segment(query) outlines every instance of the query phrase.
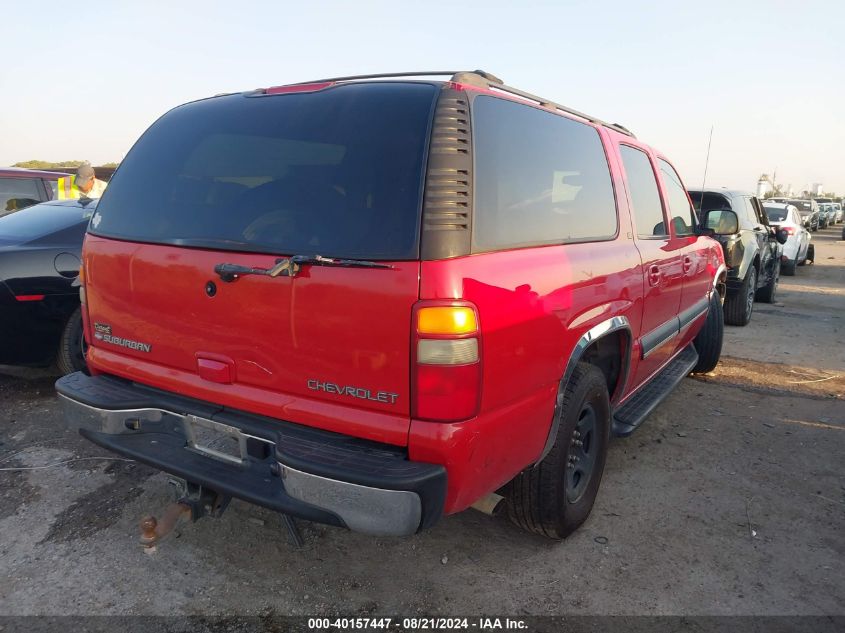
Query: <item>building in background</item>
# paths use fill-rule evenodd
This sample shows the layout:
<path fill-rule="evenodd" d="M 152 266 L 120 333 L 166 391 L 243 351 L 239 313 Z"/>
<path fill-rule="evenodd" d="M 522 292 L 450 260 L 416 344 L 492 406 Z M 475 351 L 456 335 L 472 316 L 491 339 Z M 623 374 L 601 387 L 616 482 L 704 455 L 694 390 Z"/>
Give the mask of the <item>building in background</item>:
<path fill-rule="evenodd" d="M 757 187 L 756 194 L 758 198 L 762 199 L 766 198 L 768 194 L 774 191 L 773 185 L 768 175 L 766 174 L 762 174 L 757 183 Z"/>

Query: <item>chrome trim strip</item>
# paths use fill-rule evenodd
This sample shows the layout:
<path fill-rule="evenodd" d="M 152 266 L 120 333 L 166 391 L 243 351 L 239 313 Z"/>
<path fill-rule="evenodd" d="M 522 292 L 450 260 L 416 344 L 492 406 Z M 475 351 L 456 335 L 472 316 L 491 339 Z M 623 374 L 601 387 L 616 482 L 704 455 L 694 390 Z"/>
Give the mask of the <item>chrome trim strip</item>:
<path fill-rule="evenodd" d="M 75 430 L 84 427 L 110 434 L 120 434 L 132 432 L 125 427 L 126 418 L 131 417 L 152 422 L 159 422 L 166 414 L 184 422 L 187 417 L 191 417 L 168 410 L 157 408 L 129 409 L 100 409 L 78 401 L 61 394 L 57 394 L 64 411 L 67 428 Z M 238 430 L 243 438 L 259 441 L 267 444 L 274 445 L 273 441 Z M 232 426 L 205 418 L 201 419 L 225 426 Z"/>
<path fill-rule="evenodd" d="M 727 274 L 727 268 L 725 264 L 720 264 L 714 276 L 713 283 L 714 288 L 717 286 L 719 278 L 723 272 Z"/>
<path fill-rule="evenodd" d="M 155 408 L 110 410 L 97 408 L 70 398 L 58 393 L 63 410 L 65 414 L 64 418 L 68 429 L 88 428 L 110 434 L 123 434 L 132 432 L 125 425 L 126 418 L 131 416 L 143 420 L 158 422 L 167 414 L 183 420 L 185 416 L 162 409 Z"/>
<path fill-rule="evenodd" d="M 548 454 L 555 442 L 560 419 L 560 412 L 565 388 L 577 364 L 585 351 L 593 342 L 616 331 L 625 330 L 628 334 L 628 344 L 617 385 L 617 389 L 627 383 L 633 340 L 629 320 L 624 316 L 615 316 L 593 327 L 583 334 L 574 347 L 559 385 L 552 419 L 548 435 L 542 453 L 533 466 L 536 468 Z"/>
<path fill-rule="evenodd" d="M 419 527 L 422 514 L 420 497 L 415 492 L 382 489 L 331 479 L 297 470 L 280 463 L 281 476 L 287 494 L 301 501 L 334 513 L 339 516 L 350 530 L 376 536 L 401 536 L 415 534 Z"/>
<path fill-rule="evenodd" d="M 597 340 L 613 332 L 625 329 L 630 333 L 630 323 L 626 316 L 615 316 L 595 326 L 583 334 L 575 346 L 569 360 L 563 377 L 561 383 L 567 383 L 574 369 L 587 347 Z"/>

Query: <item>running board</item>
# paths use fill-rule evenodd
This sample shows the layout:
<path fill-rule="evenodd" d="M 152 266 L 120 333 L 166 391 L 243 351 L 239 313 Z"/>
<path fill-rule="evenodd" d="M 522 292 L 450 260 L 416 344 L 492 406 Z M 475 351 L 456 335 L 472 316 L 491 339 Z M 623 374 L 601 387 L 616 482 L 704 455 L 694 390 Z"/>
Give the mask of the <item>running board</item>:
<path fill-rule="evenodd" d="M 689 374 L 698 362 L 698 354 L 691 342 L 687 347 L 670 362 L 660 373 L 655 376 L 626 402 L 614 412 L 612 428 L 613 434 L 620 437 L 626 437 L 633 433 L 660 403 L 670 394 L 683 378 Z"/>

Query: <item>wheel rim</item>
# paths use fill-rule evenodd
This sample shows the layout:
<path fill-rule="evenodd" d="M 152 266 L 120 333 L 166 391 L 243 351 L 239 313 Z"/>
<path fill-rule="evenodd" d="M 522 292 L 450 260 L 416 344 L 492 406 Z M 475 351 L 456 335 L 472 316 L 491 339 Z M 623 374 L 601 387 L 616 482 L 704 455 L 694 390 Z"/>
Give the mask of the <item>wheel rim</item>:
<path fill-rule="evenodd" d="M 753 306 L 756 289 L 756 270 L 752 268 L 749 272 L 749 276 L 748 293 L 746 299 L 746 310 L 749 317 L 753 309 Z"/>
<path fill-rule="evenodd" d="M 567 461 L 566 479 L 565 484 L 567 503 L 575 503 L 582 497 L 593 477 L 599 446 L 597 430 L 597 416 L 592 404 L 586 403 L 579 414 L 570 443 Z"/>

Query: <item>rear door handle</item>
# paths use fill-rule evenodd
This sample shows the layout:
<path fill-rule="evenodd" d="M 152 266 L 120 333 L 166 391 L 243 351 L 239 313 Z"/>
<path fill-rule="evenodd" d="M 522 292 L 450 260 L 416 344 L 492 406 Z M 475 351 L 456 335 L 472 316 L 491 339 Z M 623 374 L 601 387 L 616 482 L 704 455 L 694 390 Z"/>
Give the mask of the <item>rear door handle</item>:
<path fill-rule="evenodd" d="M 660 268 L 656 265 L 652 265 L 648 271 L 648 279 L 651 286 L 658 286 L 660 282 L 661 277 L 661 273 Z"/>

